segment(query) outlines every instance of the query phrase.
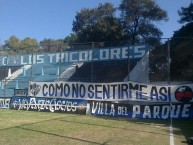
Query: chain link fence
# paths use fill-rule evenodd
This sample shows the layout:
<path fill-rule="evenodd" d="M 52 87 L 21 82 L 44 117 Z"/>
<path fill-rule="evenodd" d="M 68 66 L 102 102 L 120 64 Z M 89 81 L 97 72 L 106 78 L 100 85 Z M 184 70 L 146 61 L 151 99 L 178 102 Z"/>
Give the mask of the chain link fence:
<path fill-rule="evenodd" d="M 99 42 L 79 43 L 48 45 L 34 46 L 23 48 L 19 50 L 13 50 L 2 51 L 0 54 L 1 59 L 0 74 L 1 83 L 0 94 L 2 96 L 8 96 L 16 88 L 27 89 L 29 81 L 63 81 L 86 82 L 118 82 L 132 80 L 130 73 L 134 73 L 134 75 L 141 72 L 145 67 L 147 72 L 145 75 L 138 75 L 147 81 L 141 83 L 158 83 L 156 84 L 165 83 L 193 83 L 193 50 L 192 46 L 193 40 L 192 38 L 176 38 L 170 39 L 163 38 L 161 45 L 149 45 L 149 50 L 148 57 L 146 57 L 148 63 L 144 65 L 139 65 L 141 59 L 132 59 L 101 61 L 90 59 L 86 62 L 83 61 L 79 62 L 66 62 L 60 58 L 65 56 L 66 52 L 88 51 L 88 55 L 92 55 L 89 50 L 104 49 L 108 48 L 112 49 L 121 46 L 129 47 L 131 42 L 127 41 Z M 43 60 L 43 55 L 48 55 L 51 60 Z M 21 60 L 17 59 L 22 56 L 28 57 Z M 55 63 L 50 63 L 50 61 L 54 61 L 54 59 L 58 61 Z M 14 77 L 14 75 L 18 75 L 20 77 Z M 136 45 L 145 45 L 144 43 Z M 135 68 L 136 70 L 132 72 Z M 83 56 L 86 57 L 90 56 Z"/>
<path fill-rule="evenodd" d="M 178 83 L 189 83 L 193 82 L 193 50 L 192 46 L 193 42 L 193 39 L 188 37 L 184 37 L 182 38 L 178 38 L 168 39 L 170 38 L 163 39 L 161 39 L 165 41 L 162 45 L 154 47 L 153 45 L 151 50 L 150 48 L 149 65 L 150 67 L 149 72 L 149 76 L 150 82 L 156 82 L 161 83 L 159 82 Z"/>

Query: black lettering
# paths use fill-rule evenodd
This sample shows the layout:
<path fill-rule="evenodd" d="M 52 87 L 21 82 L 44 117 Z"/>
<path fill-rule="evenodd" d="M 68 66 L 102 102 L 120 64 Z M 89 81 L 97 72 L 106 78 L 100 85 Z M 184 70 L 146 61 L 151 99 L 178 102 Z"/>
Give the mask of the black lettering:
<path fill-rule="evenodd" d="M 79 92 L 80 91 L 79 93 L 81 98 L 84 98 L 85 97 L 86 89 L 84 85 L 82 83 L 80 86 Z"/>
<path fill-rule="evenodd" d="M 167 92 L 167 89 L 165 87 L 161 87 L 159 91 L 160 97 L 159 96 L 160 100 L 165 101 L 167 100 L 167 94 L 166 96 Z"/>
<path fill-rule="evenodd" d="M 97 99 L 101 99 L 103 98 L 97 95 L 100 93 L 101 93 L 103 92 L 98 89 L 102 87 L 102 85 L 95 85 L 95 98 Z"/>
<path fill-rule="evenodd" d="M 49 96 L 53 96 L 55 91 L 55 88 L 53 84 L 50 84 L 49 87 Z"/>
<path fill-rule="evenodd" d="M 94 92 L 93 89 L 94 91 L 94 86 L 93 85 L 89 85 L 88 88 L 88 96 L 91 100 L 94 96 Z"/>
<path fill-rule="evenodd" d="M 155 96 L 157 101 L 159 100 L 158 97 L 158 92 L 156 86 L 152 86 L 150 94 L 151 101 L 152 100 L 154 99 Z"/>
<path fill-rule="evenodd" d="M 110 97 L 110 86 L 109 85 L 105 86 L 107 85 L 103 85 L 103 99 L 109 99 Z"/>
<path fill-rule="evenodd" d="M 64 96 L 67 97 L 69 96 L 70 92 L 70 86 L 67 84 L 65 84 L 64 87 Z"/>
<path fill-rule="evenodd" d="M 62 96 L 63 88 L 63 83 L 60 83 L 60 86 L 57 82 L 56 85 L 55 97 L 56 96 L 58 96 L 58 91 L 60 91 L 60 96 Z"/>
<path fill-rule="evenodd" d="M 78 84 L 72 84 L 72 97 L 74 97 L 78 98 L 79 97 L 79 93 Z"/>
<path fill-rule="evenodd" d="M 43 96 L 47 96 L 48 92 L 45 92 L 45 87 L 47 90 L 48 86 L 47 84 L 44 84 L 43 87 L 42 91 L 43 89 Z"/>
<path fill-rule="evenodd" d="M 130 89 L 135 90 L 139 90 L 139 84 L 136 84 L 134 87 L 132 83 L 129 83 L 129 89 L 132 90 Z"/>
<path fill-rule="evenodd" d="M 140 99 L 147 100 L 147 97 L 144 95 L 147 95 L 147 93 L 144 93 L 143 88 L 147 88 L 147 85 L 140 85 L 140 92 L 139 93 Z"/>
<path fill-rule="evenodd" d="M 121 87 L 121 92 L 122 96 L 121 94 L 122 98 L 122 99 L 127 98 L 128 98 L 128 85 L 126 84 L 122 84 Z M 125 98 L 125 96 L 126 96 L 126 97 Z"/>
<path fill-rule="evenodd" d="M 113 88 L 113 98 L 114 100 L 116 95 L 115 92 L 116 94 L 115 89 L 117 86 L 117 84 L 114 84 L 110 86 Z"/>

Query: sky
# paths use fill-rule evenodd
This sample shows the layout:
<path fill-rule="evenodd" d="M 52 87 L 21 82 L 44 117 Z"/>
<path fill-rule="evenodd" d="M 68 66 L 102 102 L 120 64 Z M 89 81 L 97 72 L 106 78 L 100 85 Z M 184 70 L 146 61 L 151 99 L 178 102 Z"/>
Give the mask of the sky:
<path fill-rule="evenodd" d="M 17 37 L 21 40 L 27 37 L 34 38 L 40 41 L 46 38 L 49 39 L 63 39 L 71 33 L 72 33 L 72 23 L 75 19 L 76 13 L 80 11 L 83 8 L 93 8 L 97 7 L 100 3 L 111 2 L 115 7 L 119 6 L 121 0 L 0 0 L 0 45 L 4 44 L 5 40 L 8 40 L 11 36 L 15 35 Z M 167 11 L 169 20 L 168 22 L 162 22 L 156 23 L 157 27 L 163 32 L 163 38 L 168 38 L 172 37 L 174 31 L 179 29 L 183 26 L 177 22 L 179 20 L 179 16 L 177 12 L 181 7 L 186 7 L 190 5 L 190 0 L 155 0 L 158 5 L 163 9 Z"/>

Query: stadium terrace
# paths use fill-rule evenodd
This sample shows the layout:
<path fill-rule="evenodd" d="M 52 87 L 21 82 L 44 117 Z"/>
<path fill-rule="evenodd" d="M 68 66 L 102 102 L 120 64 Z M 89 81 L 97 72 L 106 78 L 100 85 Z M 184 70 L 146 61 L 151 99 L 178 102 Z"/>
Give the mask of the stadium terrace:
<path fill-rule="evenodd" d="M 74 62 L 83 62 L 96 61 L 113 60 L 117 60 L 128 59 L 128 52 L 130 56 L 130 59 L 137 59 L 142 57 L 147 51 L 147 46 L 143 45 L 138 45 L 140 46 L 134 46 L 126 47 L 128 46 L 122 47 L 118 47 L 102 49 L 98 49 L 74 51 L 67 51 L 59 53 L 60 52 L 54 53 L 36 54 L 24 55 L 8 56 L 10 57 L 4 56 L 5 57 L 0 57 L 0 65 L 4 65 L 2 66 L 9 65 L 18 65 L 37 64 L 50 63 L 69 62 L 73 63 Z"/>

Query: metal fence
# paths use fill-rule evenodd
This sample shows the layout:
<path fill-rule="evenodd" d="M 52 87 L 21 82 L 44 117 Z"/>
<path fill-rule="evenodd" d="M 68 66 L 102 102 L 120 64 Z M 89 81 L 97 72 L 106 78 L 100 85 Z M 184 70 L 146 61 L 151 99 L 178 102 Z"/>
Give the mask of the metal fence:
<path fill-rule="evenodd" d="M 150 51 L 149 63 L 150 69 L 149 74 L 150 82 L 161 82 L 176 83 L 174 82 L 183 83 L 188 83 L 193 82 L 193 39 L 189 37 L 177 37 L 172 39 L 168 38 L 164 38 L 161 40 L 165 41 L 162 45 L 154 47 L 153 45 L 151 50 Z"/>
<path fill-rule="evenodd" d="M 127 41 L 114 41 L 112 42 L 95 42 L 67 44 L 48 45 L 36 46 L 32 46 L 12 51 L 13 50 L 2 51 L 0 54 L 1 57 L 8 58 L 4 60 L 4 65 L 0 67 L 1 75 L 0 80 L 1 78 L 1 97 L 2 95 L 6 96 L 7 92 L 16 88 L 28 88 L 27 82 L 31 80 L 39 81 L 46 76 L 45 72 L 47 68 L 55 69 L 55 73 L 50 74 L 50 81 L 54 80 L 55 81 L 59 80 L 64 81 L 72 81 L 95 82 L 104 82 L 123 81 L 132 80 L 129 74 L 140 61 L 140 59 L 135 61 L 128 59 L 121 61 L 113 60 L 115 61 L 107 61 L 103 63 L 91 60 L 86 67 L 86 62 L 84 65 L 84 70 L 80 70 L 81 73 L 85 73 L 87 75 L 75 75 L 72 80 L 67 77 L 69 76 L 64 76 L 63 73 L 66 68 L 70 66 L 75 70 L 81 68 L 82 64 L 78 63 L 65 65 L 61 60 L 55 65 L 48 65 L 37 68 L 38 67 L 32 67 L 34 62 L 33 55 L 37 54 L 54 53 L 59 53 L 61 57 L 61 53 L 68 51 L 96 49 L 99 48 L 111 48 L 119 46 L 129 46 L 131 42 Z M 145 78 L 146 82 L 142 82 L 145 83 L 186 83 L 193 83 L 193 39 L 188 37 L 181 38 L 163 38 L 161 43 L 156 45 L 149 45 L 149 51 L 148 64 L 141 66 L 139 64 L 138 73 L 145 67 L 147 71 L 147 75 L 141 76 Z M 19 78 L 9 77 L 11 68 L 12 73 L 15 68 L 6 62 L 10 56 L 15 56 L 24 55 L 29 53 L 32 57 L 31 65 L 28 69 L 28 74 L 26 75 L 24 71 L 20 74 L 23 76 Z M 40 80 L 33 79 L 35 75 L 39 75 Z M 14 83 L 11 87 L 7 87 L 7 83 Z M 104 69 L 108 69 L 108 76 L 106 72 L 102 71 Z M 136 45 L 145 45 L 143 43 Z M 97 80 L 100 76 L 101 80 Z M 13 61 L 12 63 L 18 63 Z M 28 68 L 23 68 L 22 68 L 24 70 Z M 98 70 L 101 68 L 101 71 Z M 111 69 L 114 67 L 115 69 Z"/>

